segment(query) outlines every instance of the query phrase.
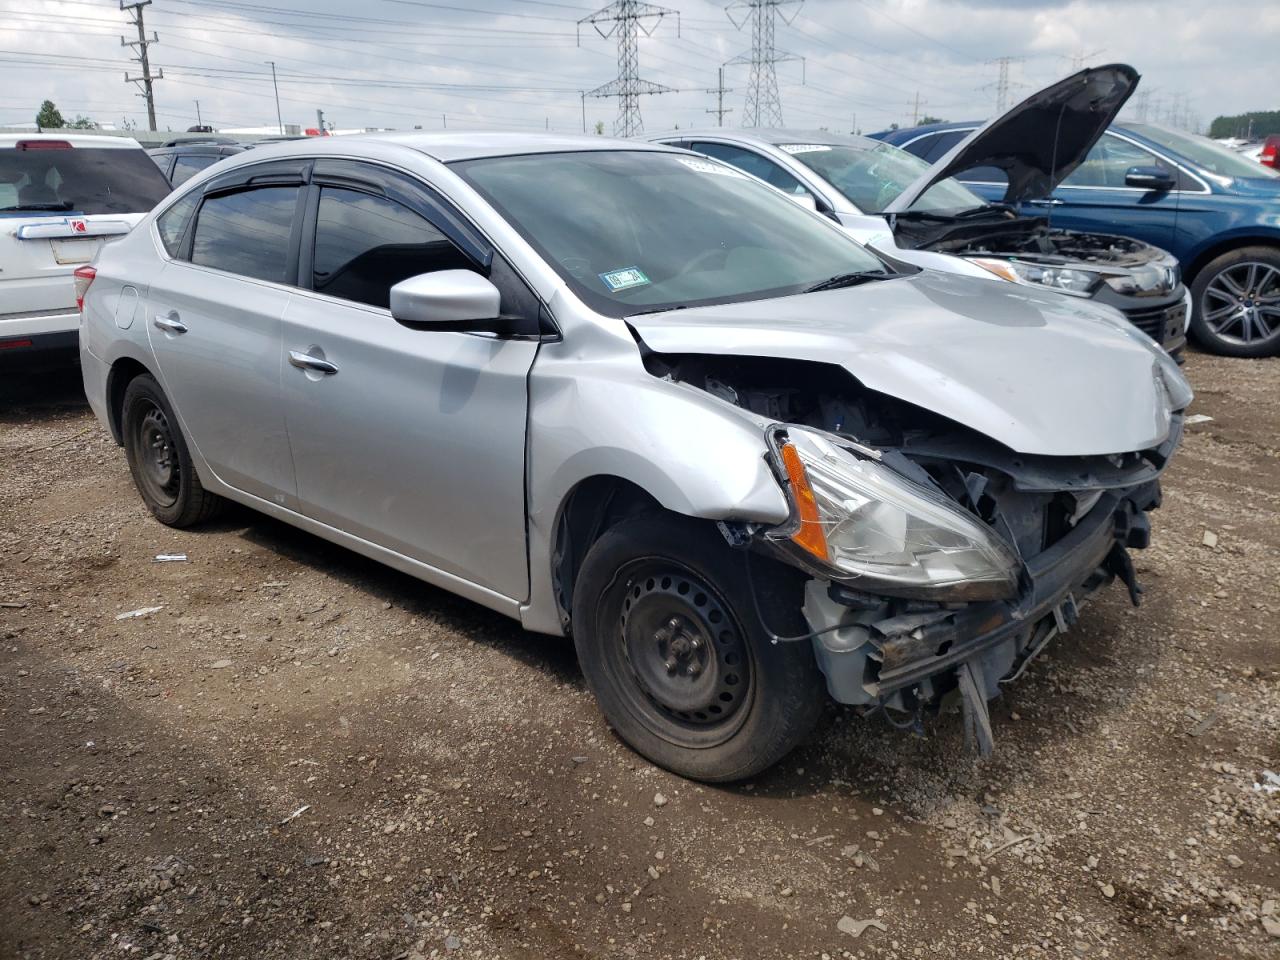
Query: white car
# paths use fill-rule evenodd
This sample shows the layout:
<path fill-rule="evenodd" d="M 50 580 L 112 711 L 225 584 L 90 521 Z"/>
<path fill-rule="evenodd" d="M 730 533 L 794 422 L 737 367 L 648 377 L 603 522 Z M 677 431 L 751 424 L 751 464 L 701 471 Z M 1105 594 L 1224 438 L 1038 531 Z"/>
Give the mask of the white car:
<path fill-rule="evenodd" d="M 29 367 L 42 360 L 73 358 L 77 347 L 79 312 L 73 273 L 89 264 L 103 243 L 126 234 L 170 189 L 165 177 L 139 144 L 131 138 L 86 135 L 0 134 L 0 364 Z"/>

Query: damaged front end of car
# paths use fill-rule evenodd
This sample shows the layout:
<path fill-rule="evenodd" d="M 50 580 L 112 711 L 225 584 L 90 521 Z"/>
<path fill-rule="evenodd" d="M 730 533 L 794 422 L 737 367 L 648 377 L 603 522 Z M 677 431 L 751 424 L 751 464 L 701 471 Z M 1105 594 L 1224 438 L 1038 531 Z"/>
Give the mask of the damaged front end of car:
<path fill-rule="evenodd" d="M 810 642 L 834 700 L 865 709 L 891 711 L 890 718 L 919 728 L 924 716 L 959 699 L 967 737 L 982 754 L 991 751 L 993 740 L 986 704 L 1056 637 L 1075 624 L 1081 604 L 1097 589 L 1119 578 L 1137 605 L 1141 592 L 1128 551 L 1149 545 L 1149 512 L 1161 505 L 1159 478 L 1179 442 L 1186 396 L 1170 397 L 1168 434 L 1153 448 L 1103 456 L 1022 455 L 954 421 L 863 387 L 841 368 L 775 360 L 697 356 L 649 356 L 650 371 L 688 383 L 767 418 L 768 459 L 792 507 L 788 522 L 775 526 L 721 523 L 730 543 L 779 558 L 809 574 L 802 609 L 812 632 L 798 637 L 774 637 L 775 642 Z"/>

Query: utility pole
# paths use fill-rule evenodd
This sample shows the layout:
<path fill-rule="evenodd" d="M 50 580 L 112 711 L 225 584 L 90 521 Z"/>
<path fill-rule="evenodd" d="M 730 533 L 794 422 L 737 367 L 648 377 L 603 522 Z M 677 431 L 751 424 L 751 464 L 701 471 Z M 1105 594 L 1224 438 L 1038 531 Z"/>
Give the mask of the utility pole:
<path fill-rule="evenodd" d="M 203 127 L 200 107 L 200 103 L 197 98 L 194 102 L 196 107 L 197 113 L 197 127 Z"/>
<path fill-rule="evenodd" d="M 783 120 L 775 66 L 780 62 L 800 61 L 802 65 L 802 84 L 804 58 L 775 48 L 775 16 L 789 26 L 797 15 L 804 0 L 734 0 L 726 6 L 726 15 L 740 31 L 749 20 L 751 25 L 752 43 L 750 54 L 741 54 L 727 61 L 725 65 L 750 65 L 750 71 L 743 118 L 743 127 L 783 126 Z M 789 19 L 784 12 L 783 8 L 794 6 Z M 735 17 L 735 13 L 746 15 L 741 21 Z"/>
<path fill-rule="evenodd" d="M 326 130 L 325 126 L 324 113 L 322 109 L 317 108 L 316 112 L 317 120 L 317 125 L 319 133 L 322 136 L 326 135 Z"/>
<path fill-rule="evenodd" d="M 277 79 L 276 78 L 276 65 L 275 61 L 263 61 L 271 66 L 273 86 L 279 131 L 280 135 L 284 134 L 280 108 Z"/>
<path fill-rule="evenodd" d="M 850 131 L 852 135 L 858 135 L 859 133 L 856 116 L 856 113 L 852 114 L 851 131 Z"/>
<path fill-rule="evenodd" d="M 923 105 L 927 106 L 927 101 L 923 102 L 920 99 L 919 91 L 917 90 L 915 94 L 912 113 L 912 127 L 919 125 L 920 107 Z"/>
<path fill-rule="evenodd" d="M 619 99 L 619 112 L 614 124 L 614 136 L 629 137 L 641 133 L 643 128 L 639 105 L 639 96 L 673 92 L 673 88 L 639 78 L 638 41 L 640 35 L 651 36 L 665 16 L 674 15 L 677 20 L 677 36 L 679 36 L 679 12 L 639 0 L 616 0 L 577 22 L 579 44 L 582 24 L 590 24 L 602 38 L 617 37 L 618 74 L 616 78 L 583 94 L 598 98 L 615 97 Z"/>
<path fill-rule="evenodd" d="M 586 91 L 584 90 L 580 92 L 579 90 L 581 103 L 581 113 L 582 133 L 586 134 L 587 130 L 585 108 Z"/>
<path fill-rule="evenodd" d="M 718 72 L 718 84 L 717 88 L 705 90 L 706 93 L 714 93 L 717 97 L 717 107 L 704 112 L 717 115 L 717 126 L 723 127 L 724 116 L 728 113 L 733 112 L 731 108 L 724 108 L 724 95 L 733 89 L 724 87 L 724 67 L 719 67 Z"/>
<path fill-rule="evenodd" d="M 121 45 L 136 48 L 138 56 L 130 59 L 140 64 L 142 73 L 140 77 L 131 77 L 126 70 L 125 81 L 139 85 L 142 91 L 141 96 L 145 99 L 147 107 L 149 130 L 157 131 L 153 91 L 153 81 L 164 78 L 162 67 L 155 75 L 151 73 L 148 50 L 149 44 L 158 43 L 158 35 L 153 31 L 149 40 L 146 34 L 142 7 L 151 4 L 151 0 L 136 0 L 130 3 L 120 0 L 120 10 L 128 13 L 137 31 L 137 40 L 127 40 L 121 36 Z"/>
<path fill-rule="evenodd" d="M 1010 80 L 1010 65 L 1023 62 L 1024 58 L 1016 58 L 1007 56 L 987 61 L 987 65 L 998 65 L 998 78 L 994 83 L 985 85 L 982 89 L 990 89 L 994 87 L 996 94 L 996 108 L 997 114 L 1003 114 L 1009 106 L 1009 97 L 1011 90 L 1023 85 Z"/>

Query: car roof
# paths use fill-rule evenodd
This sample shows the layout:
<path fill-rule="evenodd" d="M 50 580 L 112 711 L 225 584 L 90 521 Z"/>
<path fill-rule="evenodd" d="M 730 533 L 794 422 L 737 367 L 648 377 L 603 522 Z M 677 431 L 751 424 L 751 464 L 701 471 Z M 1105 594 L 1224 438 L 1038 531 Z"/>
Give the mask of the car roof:
<path fill-rule="evenodd" d="M 152 155 L 179 155 L 194 154 L 209 155 L 210 153 L 232 155 L 245 151 L 246 147 L 237 143 L 213 142 L 193 142 L 147 149 L 147 152 Z"/>
<path fill-rule="evenodd" d="M 135 139 L 127 137 L 73 134 L 13 133 L 0 134 L 0 148 L 14 148 L 19 142 L 30 141 L 54 141 L 70 143 L 72 147 L 141 150 L 141 146 Z"/>
<path fill-rule="evenodd" d="M 275 143 L 254 150 L 270 150 L 272 156 L 283 157 L 302 154 L 329 153 L 349 154 L 362 141 L 396 145 L 419 152 L 444 163 L 456 161 L 492 157 L 548 153 L 617 150 L 632 151 L 663 151 L 672 149 L 655 144 L 595 136 L 534 133 L 450 132 L 430 133 L 405 132 L 356 134 L 327 137 L 311 137 L 298 141 Z"/>
<path fill-rule="evenodd" d="M 813 144 L 858 146 L 865 148 L 874 147 L 877 142 L 865 136 L 839 133 L 821 130 L 782 128 L 753 128 L 745 129 L 716 127 L 697 129 L 679 129 L 660 134 L 644 135 L 646 140 L 675 139 L 686 139 L 702 137 L 715 138 L 775 146 L 783 144 Z"/>

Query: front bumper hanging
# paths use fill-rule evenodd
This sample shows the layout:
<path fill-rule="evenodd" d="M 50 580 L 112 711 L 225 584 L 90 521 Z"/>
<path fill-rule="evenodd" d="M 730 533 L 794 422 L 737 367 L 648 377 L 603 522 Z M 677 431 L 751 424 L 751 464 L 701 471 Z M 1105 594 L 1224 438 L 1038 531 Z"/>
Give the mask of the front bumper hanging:
<path fill-rule="evenodd" d="M 1015 600 L 957 605 L 919 604 L 919 610 L 884 618 L 881 607 L 845 585 L 810 580 L 803 610 L 817 636 L 812 639 L 816 657 L 834 699 L 844 704 L 917 712 L 957 690 L 966 715 L 966 730 L 981 753 L 990 751 L 992 741 L 985 702 L 999 694 L 1000 683 L 1014 680 L 1053 638 L 1074 626 L 1080 605 L 1092 592 L 1119 577 L 1136 606 L 1141 594 L 1127 548 L 1145 548 L 1149 539 L 1149 522 L 1145 511 L 1159 504 L 1159 485 L 1153 482 L 1122 497 L 1106 493 L 1069 533 L 1043 552 L 1026 560 L 1022 589 Z"/>

